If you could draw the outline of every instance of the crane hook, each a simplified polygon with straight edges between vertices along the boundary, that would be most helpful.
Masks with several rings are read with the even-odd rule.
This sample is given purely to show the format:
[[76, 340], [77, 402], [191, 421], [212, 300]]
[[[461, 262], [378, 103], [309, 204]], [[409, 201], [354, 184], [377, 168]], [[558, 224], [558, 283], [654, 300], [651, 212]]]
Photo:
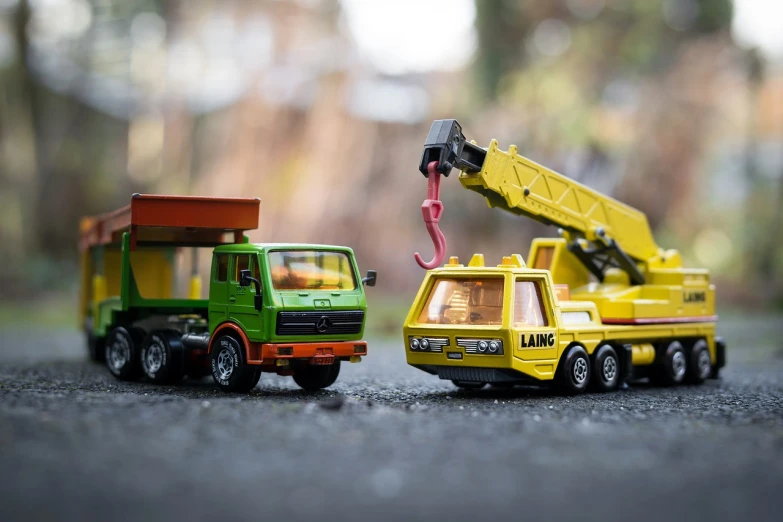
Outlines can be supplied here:
[[433, 259], [429, 262], [425, 262], [417, 251], [414, 255], [416, 262], [423, 268], [428, 269], [432, 269], [441, 265], [445, 257], [446, 251], [446, 241], [445, 237], [439, 228], [439, 221], [443, 211], [443, 203], [439, 200], [440, 172], [437, 171], [438, 161], [432, 161], [427, 164], [428, 178], [427, 200], [426, 198], [421, 207], [423, 218], [428, 232], [433, 242], [435, 250]]

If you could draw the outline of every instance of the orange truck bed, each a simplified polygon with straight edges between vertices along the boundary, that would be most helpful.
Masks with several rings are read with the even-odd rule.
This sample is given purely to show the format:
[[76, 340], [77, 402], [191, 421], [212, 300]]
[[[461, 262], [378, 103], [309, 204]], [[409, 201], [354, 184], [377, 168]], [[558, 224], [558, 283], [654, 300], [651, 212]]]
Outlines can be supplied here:
[[224, 198], [134, 194], [129, 205], [115, 211], [82, 219], [80, 225], [80, 250], [86, 250], [94, 246], [118, 243], [123, 233], [129, 231], [131, 235], [131, 250], [135, 249], [138, 244], [168, 244], [184, 246], [215, 245], [226, 243], [224, 235], [232, 232], [231, 242], [241, 242], [244, 231], [258, 228], [260, 200], [256, 198]]

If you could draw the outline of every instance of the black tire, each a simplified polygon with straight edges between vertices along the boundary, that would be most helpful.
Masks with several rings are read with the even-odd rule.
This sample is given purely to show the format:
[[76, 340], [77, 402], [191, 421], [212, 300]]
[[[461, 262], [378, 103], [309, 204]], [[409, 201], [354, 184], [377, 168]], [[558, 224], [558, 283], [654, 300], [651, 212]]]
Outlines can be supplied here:
[[590, 383], [591, 366], [588, 355], [584, 348], [579, 345], [572, 345], [564, 354], [558, 369], [557, 382], [559, 389], [563, 392], [569, 394], [576, 394], [583, 393], [587, 388]]
[[138, 328], [133, 328], [117, 327], [110, 331], [106, 339], [104, 354], [105, 363], [110, 372], [120, 380], [131, 381], [137, 380], [141, 376], [140, 357], [139, 359], [140, 348], [144, 338], [144, 331]]
[[227, 392], [246, 393], [258, 383], [255, 381], [257, 368], [247, 364], [244, 344], [230, 334], [222, 334], [214, 341], [210, 356], [213, 380], [220, 389]]
[[106, 350], [105, 351], [106, 341], [106, 337], [96, 337], [90, 330], [85, 332], [88, 356], [91, 361], [101, 363], [105, 362]]
[[621, 368], [619, 359], [617, 353], [611, 345], [605, 344], [597, 349], [593, 356], [592, 379], [592, 384], [595, 390], [601, 392], [609, 392], [615, 390], [618, 386], [621, 380]]
[[712, 373], [713, 367], [707, 342], [703, 339], [698, 339], [693, 345], [690, 350], [687, 368], [687, 382], [694, 384], [700, 384], [710, 377]]
[[686, 378], [688, 363], [688, 357], [682, 345], [679, 341], [671, 341], [658, 347], [657, 361], [650, 377], [651, 383], [662, 386], [672, 386], [682, 384]]
[[340, 362], [339, 360], [330, 365], [315, 365], [303, 364], [296, 368], [293, 377], [294, 381], [303, 389], [307, 391], [316, 391], [331, 386], [336, 380], [339, 374], [340, 368]]
[[716, 361], [712, 366], [712, 370], [710, 376], [711, 379], [716, 379], [720, 378], [720, 370], [725, 366], [726, 362], [726, 348], [725, 341], [720, 337], [716, 337], [714, 343], [715, 341]]
[[140, 352], [140, 362], [144, 375], [152, 382], [158, 384], [168, 384], [181, 381], [184, 377], [185, 363], [185, 350], [178, 332], [171, 330], [159, 330], [151, 332], [146, 338]]
[[256, 365], [255, 370], [255, 374], [252, 380], [251, 379], [251, 384], [250, 388], [251, 390], [255, 388], [258, 384], [260, 380], [262, 373], [261, 367]]
[[457, 387], [462, 389], [475, 390], [481, 389], [485, 387], [487, 383], [485, 382], [462, 381], [458, 380], [452, 380], [452, 383]]

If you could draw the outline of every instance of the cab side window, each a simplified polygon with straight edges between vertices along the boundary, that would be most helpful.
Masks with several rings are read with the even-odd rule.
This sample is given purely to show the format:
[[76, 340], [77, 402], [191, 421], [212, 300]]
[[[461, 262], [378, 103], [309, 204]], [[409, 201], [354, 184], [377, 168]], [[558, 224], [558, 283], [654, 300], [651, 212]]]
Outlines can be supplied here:
[[251, 276], [260, 282], [259, 264], [258, 261], [257, 256], [249, 254], [240, 254], [235, 256], [234, 257], [234, 269], [232, 273], [232, 282], [238, 283], [240, 279], [241, 270], [251, 270]]
[[548, 325], [547, 315], [544, 310], [539, 283], [530, 281], [515, 281], [514, 309], [514, 327], [521, 327], [528, 326], [539, 327]]
[[226, 282], [228, 277], [228, 254], [217, 254], [215, 257], [215, 270], [214, 277], [216, 281], [221, 282]]
[[250, 254], [241, 254], [235, 256], [234, 267], [232, 278], [232, 282], [239, 282], [240, 278], [240, 274], [241, 270], [248, 270], [250, 267]]

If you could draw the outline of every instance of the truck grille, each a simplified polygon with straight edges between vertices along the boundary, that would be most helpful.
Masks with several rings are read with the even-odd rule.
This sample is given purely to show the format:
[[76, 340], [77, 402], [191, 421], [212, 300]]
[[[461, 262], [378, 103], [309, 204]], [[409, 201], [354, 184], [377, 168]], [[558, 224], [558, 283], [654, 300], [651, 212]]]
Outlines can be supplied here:
[[449, 341], [448, 338], [442, 338], [424, 337], [427, 339], [429, 346], [429, 352], [442, 352], [444, 347], [449, 345]]
[[509, 372], [497, 369], [469, 367], [460, 367], [438, 366], [436, 367], [431, 367], [439, 377], [439, 379], [478, 382], [486, 382], [490, 383], [520, 381], [526, 380], [524, 375], [514, 375], [513, 372]]
[[364, 316], [364, 311], [326, 311], [322, 312], [279, 312], [277, 316], [276, 335], [324, 335], [347, 334], [357, 334], [361, 332]]
[[440, 367], [437, 369], [438, 375], [441, 379], [453, 380], [472, 381], [494, 382], [495, 378], [495, 370], [483, 368], [463, 367]]

